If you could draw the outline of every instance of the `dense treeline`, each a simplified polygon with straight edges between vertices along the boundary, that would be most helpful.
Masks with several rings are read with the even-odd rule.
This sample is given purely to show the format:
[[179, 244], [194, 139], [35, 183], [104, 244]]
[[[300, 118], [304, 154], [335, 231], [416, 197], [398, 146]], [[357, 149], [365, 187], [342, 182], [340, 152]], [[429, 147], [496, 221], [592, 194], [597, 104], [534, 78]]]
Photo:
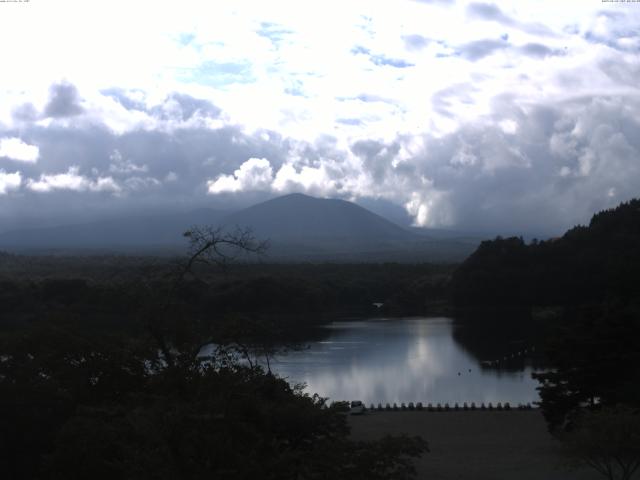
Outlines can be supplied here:
[[[324, 314], [364, 315], [375, 313], [422, 314], [430, 309], [441, 308], [448, 294], [448, 284], [451, 267], [440, 265], [367, 264], [353, 265], [236, 265], [225, 273], [209, 268], [198, 268], [195, 275], [182, 282], [172, 295], [195, 315], [251, 314], [296, 315], [299, 323], [312, 323]], [[173, 271], [169, 263], [143, 267], [136, 265], [120, 267], [118, 277], [92, 279], [88, 275], [66, 278], [57, 276], [53, 270], [35, 280], [15, 279], [5, 274], [5, 278], [0, 280], [0, 323], [5, 326], [26, 320], [41, 313], [63, 312], [116, 318], [124, 323], [140, 306], [160, 298], [172, 289]], [[78, 258], [78, 263], [84, 265], [89, 272], [96, 272], [96, 267], [87, 259]], [[374, 306], [374, 302], [385, 303], [380, 311]], [[82, 270], [76, 263], [75, 269], [78, 274]], [[144, 278], [140, 269], [149, 276]]]
[[[168, 309], [137, 312], [139, 319], [136, 329], [126, 332], [65, 316], [36, 322], [13, 332], [0, 332], [0, 467], [6, 479], [193, 479], [209, 477], [226, 479], [339, 478], [409, 478], [413, 470], [410, 459], [423, 453], [427, 445], [419, 438], [387, 438], [377, 442], [354, 442], [349, 439], [346, 417], [335, 408], [328, 408], [320, 398], [303, 394], [301, 390], [266, 372], [249, 360], [265, 352], [260, 347], [263, 337], [253, 338], [244, 325], [218, 319], [205, 324], [184, 316], [179, 306]], [[199, 356], [200, 346], [208, 340], [224, 344], [206, 358]], [[170, 346], [170, 357], [159, 353], [166, 342]]]
[[234, 277], [215, 278], [210, 288], [204, 288], [201, 292], [208, 307], [220, 311], [234, 311], [280, 313], [345, 313], [357, 315], [369, 314], [377, 311], [374, 302], [384, 303], [383, 313], [421, 314], [445, 299], [448, 294], [448, 284], [451, 266], [431, 264], [407, 265], [391, 264], [366, 264], [344, 265], [335, 264], [305, 265], [246, 265], [236, 269]]
[[637, 280], [640, 273], [640, 200], [636, 199], [595, 215], [588, 226], [575, 227], [560, 238], [527, 244], [520, 238], [500, 238], [484, 242], [454, 273], [452, 279], [452, 297], [456, 307], [505, 307], [530, 309], [535, 306], [550, 327], [546, 347], [546, 359], [552, 370], [534, 375], [540, 382], [541, 406], [551, 429], [579, 425], [585, 409], [613, 408], [620, 404], [640, 408], [640, 379], [638, 339], [640, 335], [640, 284]]
[[633, 200], [610, 210], [601, 212], [593, 216], [589, 225], [575, 227], [559, 238], [542, 241], [534, 241], [527, 245], [522, 238], [503, 238], [482, 242], [478, 249], [457, 269], [452, 278], [452, 289], [453, 301], [457, 306], [532, 305], [573, 305], [602, 302], [611, 297], [626, 299], [640, 298], [640, 284], [637, 280], [637, 275], [640, 270], [640, 200]]

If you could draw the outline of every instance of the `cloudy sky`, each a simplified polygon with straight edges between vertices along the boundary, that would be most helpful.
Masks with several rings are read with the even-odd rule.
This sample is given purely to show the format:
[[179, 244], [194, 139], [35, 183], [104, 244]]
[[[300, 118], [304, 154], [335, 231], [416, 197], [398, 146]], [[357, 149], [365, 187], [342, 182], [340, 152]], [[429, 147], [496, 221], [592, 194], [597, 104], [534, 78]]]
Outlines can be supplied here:
[[184, 209], [207, 205], [221, 209], [291, 192], [354, 200], [387, 212], [404, 213], [415, 225], [487, 231], [553, 234], [589, 218], [593, 212], [640, 195], [640, 3], [619, 3], [590, 0], [487, 2], [452, 0], [403, 0], [154, 2], [33, 0], [26, 3], [0, 3], [0, 217], [5, 229], [20, 222], [56, 222], [154, 209]]

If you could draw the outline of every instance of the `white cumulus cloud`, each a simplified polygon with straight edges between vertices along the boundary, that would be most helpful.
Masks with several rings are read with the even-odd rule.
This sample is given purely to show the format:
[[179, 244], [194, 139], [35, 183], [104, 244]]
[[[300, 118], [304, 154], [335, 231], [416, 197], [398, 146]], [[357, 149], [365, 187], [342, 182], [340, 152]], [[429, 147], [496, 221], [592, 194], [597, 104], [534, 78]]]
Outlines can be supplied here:
[[121, 189], [112, 177], [100, 177], [94, 180], [79, 174], [79, 168], [76, 166], [71, 166], [66, 173], [52, 174], [41, 174], [38, 181], [30, 179], [27, 184], [28, 188], [33, 191], [44, 193], [56, 190], [69, 190], [79, 192], [87, 191], [100, 192], [117, 192]]
[[36, 163], [39, 157], [39, 150], [38, 146], [28, 144], [24, 142], [19, 138], [15, 137], [10, 137], [8, 138], [4, 138], [0, 140], [0, 157], [6, 157], [17, 161], [31, 163]]
[[21, 173], [19, 172], [8, 173], [0, 169], [0, 195], [4, 195], [13, 190], [20, 188], [22, 181]]
[[208, 191], [211, 195], [224, 192], [231, 192], [259, 190], [269, 190], [273, 179], [273, 170], [269, 161], [265, 158], [250, 158], [243, 163], [232, 175], [222, 175], [213, 180], [207, 181]]

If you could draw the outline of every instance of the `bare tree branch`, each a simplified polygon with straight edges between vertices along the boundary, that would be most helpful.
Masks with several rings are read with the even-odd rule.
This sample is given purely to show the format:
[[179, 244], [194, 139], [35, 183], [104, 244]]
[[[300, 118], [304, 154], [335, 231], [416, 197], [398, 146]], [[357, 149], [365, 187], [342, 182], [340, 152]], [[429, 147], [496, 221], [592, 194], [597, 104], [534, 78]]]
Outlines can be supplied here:
[[[195, 271], [195, 264], [212, 265], [224, 269], [231, 263], [237, 260], [241, 254], [259, 256], [264, 254], [268, 247], [268, 241], [257, 241], [250, 228], [243, 228], [237, 227], [232, 231], [226, 231], [220, 227], [204, 226], [193, 226], [183, 234], [189, 241], [187, 260], [177, 269], [176, 273], [160, 309], [159, 315], [164, 315], [175, 300], [176, 291], [183, 283], [188, 275], [200, 279]], [[172, 367], [176, 364], [176, 357], [168, 340], [163, 323], [155, 317], [149, 319], [148, 324], [149, 331], [157, 343], [161, 354], [167, 366]], [[194, 353], [194, 357], [198, 355], [199, 351]]]

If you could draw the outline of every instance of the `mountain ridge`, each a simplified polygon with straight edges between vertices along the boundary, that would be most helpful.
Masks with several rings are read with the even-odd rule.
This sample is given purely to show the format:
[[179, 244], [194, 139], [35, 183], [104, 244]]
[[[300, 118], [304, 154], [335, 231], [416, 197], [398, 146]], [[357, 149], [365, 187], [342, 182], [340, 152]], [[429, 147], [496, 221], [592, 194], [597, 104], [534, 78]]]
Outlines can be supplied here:
[[17, 252], [83, 251], [91, 250], [147, 253], [183, 254], [187, 245], [182, 233], [193, 225], [209, 225], [232, 229], [236, 227], [250, 228], [257, 240], [270, 240], [270, 247], [265, 258], [275, 261], [397, 261], [405, 262], [424, 261], [457, 261], [469, 255], [477, 243], [468, 239], [432, 238], [410, 231], [352, 202], [338, 199], [317, 198], [302, 194], [290, 194], [270, 199], [234, 212], [200, 209], [181, 214], [129, 217], [71, 225], [15, 230], [0, 234], [0, 249]]
[[230, 225], [243, 225], [250, 226], [257, 237], [300, 239], [314, 237], [322, 237], [365, 240], [375, 235], [380, 239], [416, 239], [416, 235], [385, 218], [370, 211], [354, 203], [339, 199], [327, 198], [317, 198], [298, 193], [293, 193], [268, 200], [230, 214], [222, 221]]

